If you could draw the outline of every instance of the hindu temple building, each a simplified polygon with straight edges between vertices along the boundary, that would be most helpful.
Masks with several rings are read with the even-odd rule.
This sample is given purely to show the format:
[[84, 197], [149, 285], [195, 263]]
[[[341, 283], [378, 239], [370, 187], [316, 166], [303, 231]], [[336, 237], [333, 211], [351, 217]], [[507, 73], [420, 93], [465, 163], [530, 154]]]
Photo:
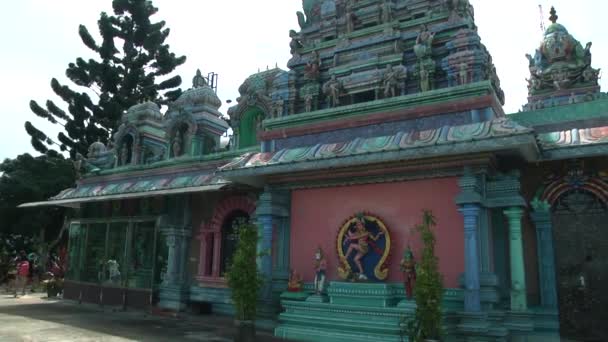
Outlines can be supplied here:
[[[599, 70], [592, 67], [591, 42], [584, 46], [559, 23], [555, 10], [539, 48], [529, 52], [528, 101], [518, 113], [508, 114], [502, 110], [505, 98], [493, 60], [478, 34], [472, 7], [467, 0], [305, 0], [298, 16], [299, 29], [291, 31], [289, 70], [273, 69], [250, 75], [239, 88], [240, 96], [224, 117], [210, 79], [197, 73], [192, 86], [163, 114], [155, 103], [143, 103], [127, 110], [110, 146], [97, 142], [79, 162], [83, 174], [75, 186], [40, 204], [79, 208], [69, 228], [69, 269], [65, 286], [65, 298], [101, 304], [179, 310], [197, 306], [222, 315], [234, 312], [224, 274], [236, 246], [238, 221], [250, 220], [259, 226], [259, 251], [268, 251], [257, 262], [266, 282], [260, 299], [259, 322], [278, 336], [296, 340], [325, 341], [401, 341], [401, 318], [413, 315], [415, 301], [406, 297], [399, 260], [409, 246], [416, 259], [421, 249], [420, 237], [412, 230], [426, 208], [436, 216], [437, 253], [445, 289], [443, 305], [445, 340], [507, 341], [527, 338], [531, 341], [553, 341], [559, 336], [608, 339], [607, 319], [608, 257], [608, 98], [598, 87]], [[323, 250], [327, 283], [320, 296], [313, 293], [315, 253]], [[286, 294], [291, 269], [303, 277], [302, 292]], [[233, 134], [227, 147], [220, 138], [231, 128]], [[365, 232], [365, 241], [355, 241], [354, 232]]]

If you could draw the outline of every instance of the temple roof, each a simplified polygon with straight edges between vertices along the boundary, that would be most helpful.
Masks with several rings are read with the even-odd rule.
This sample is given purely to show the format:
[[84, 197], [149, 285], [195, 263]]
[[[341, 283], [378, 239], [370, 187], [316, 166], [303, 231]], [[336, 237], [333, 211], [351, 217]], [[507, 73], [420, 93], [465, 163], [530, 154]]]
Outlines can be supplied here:
[[[401, 132], [393, 135], [363, 139], [359, 138], [341, 143], [323, 144], [296, 148], [284, 149], [275, 152], [259, 153], [249, 153], [235, 159], [219, 169], [229, 177], [233, 171], [242, 171], [282, 165], [289, 165], [292, 170], [296, 169], [295, 164], [318, 161], [324, 161], [350, 157], [357, 158], [356, 163], [360, 164], [399, 160], [434, 157], [436, 156], [489, 151], [495, 151], [518, 148], [523, 143], [533, 143], [532, 130], [519, 125], [512, 121], [503, 118], [489, 121], [457, 126], [446, 126], [432, 130]], [[381, 160], [374, 158], [370, 155], [386, 152], [393, 152], [398, 153]], [[323, 169], [322, 165], [316, 165], [312, 168]]]
[[213, 169], [209, 170], [187, 173], [174, 173], [162, 175], [153, 175], [142, 177], [136, 177], [113, 179], [102, 177], [79, 183], [77, 187], [64, 190], [57, 195], [44, 202], [29, 203], [20, 207], [31, 207], [45, 205], [53, 205], [72, 206], [80, 203], [115, 200], [120, 199], [139, 198], [173, 194], [199, 192], [218, 190], [231, 183], [215, 174]]

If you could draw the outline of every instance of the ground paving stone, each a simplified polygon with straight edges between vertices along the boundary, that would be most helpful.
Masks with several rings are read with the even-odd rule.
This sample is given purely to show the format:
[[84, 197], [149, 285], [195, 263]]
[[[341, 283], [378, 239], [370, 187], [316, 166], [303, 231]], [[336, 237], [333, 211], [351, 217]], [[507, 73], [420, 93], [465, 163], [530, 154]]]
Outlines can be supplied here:
[[[83, 304], [57, 299], [48, 300], [40, 294], [31, 294], [18, 298], [8, 295], [0, 295], [0, 342], [125, 342], [140, 341], [151, 342], [172, 341], [198, 341], [221, 342], [232, 341], [234, 330], [231, 317], [207, 315], [203, 316], [183, 315], [176, 317], [168, 317], [155, 315], [142, 311], [123, 311], [116, 308], [102, 308], [97, 305]], [[271, 336], [270, 332], [259, 332], [258, 341], [283, 341]]]

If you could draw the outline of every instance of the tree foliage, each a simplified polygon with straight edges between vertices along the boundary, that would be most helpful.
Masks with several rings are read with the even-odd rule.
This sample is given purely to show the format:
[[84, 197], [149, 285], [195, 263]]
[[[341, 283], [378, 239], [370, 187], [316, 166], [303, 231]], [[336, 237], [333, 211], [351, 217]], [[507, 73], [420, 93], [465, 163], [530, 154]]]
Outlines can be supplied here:
[[443, 297], [443, 278], [439, 270], [439, 260], [435, 253], [435, 247], [436, 239], [433, 230], [436, 226], [435, 218], [431, 211], [424, 209], [422, 223], [416, 227], [421, 236], [423, 244], [422, 256], [417, 268], [416, 286], [414, 292], [416, 304], [415, 320], [409, 322], [408, 327], [410, 341], [418, 342], [432, 339], [437, 340], [440, 338], [442, 330], [442, 316], [441, 305]]
[[[153, 101], [162, 104], [176, 99], [181, 93], [179, 76], [169, 76], [177, 67], [185, 62], [186, 56], [176, 56], [165, 42], [170, 32], [164, 21], [154, 22], [150, 19], [158, 11], [149, 0], [112, 0], [113, 15], [102, 12], [98, 21], [98, 28], [101, 39], [99, 43], [84, 25], [80, 25], [78, 32], [83, 44], [98, 55], [98, 59], [88, 59], [78, 58], [67, 66], [66, 76], [76, 86], [75, 90], [60, 83], [55, 77], [51, 81], [51, 88], [65, 103], [67, 110], [61, 108], [49, 99], [43, 107], [34, 100], [30, 101], [30, 108], [34, 114], [64, 128], [64, 132], [59, 133], [56, 140], [51, 139], [28, 121], [25, 125], [26, 131], [31, 137], [32, 146], [39, 152], [44, 153], [53, 145], [57, 145], [63, 151], [69, 151], [73, 157], [77, 153], [85, 154], [89, 145], [99, 140], [105, 143], [119, 124], [122, 113], [131, 106], [146, 101]], [[157, 78], [164, 78], [159, 83]]]
[[28, 236], [38, 236], [43, 229], [47, 238], [54, 238], [61, 227], [65, 210], [57, 207], [22, 209], [16, 206], [28, 202], [44, 201], [74, 184], [75, 174], [72, 162], [56, 152], [50, 151], [45, 155], [34, 157], [28, 154], [23, 154], [14, 159], [7, 159], [0, 164], [0, 170], [3, 174], [0, 178], [0, 234], [20, 234]]
[[256, 226], [250, 223], [243, 223], [238, 226], [238, 239], [237, 248], [234, 254], [226, 275], [228, 284], [232, 292], [232, 297], [236, 310], [236, 318], [242, 320], [253, 320], [256, 315], [256, 309], [258, 294], [263, 283], [263, 280], [256, 264], [258, 235]]

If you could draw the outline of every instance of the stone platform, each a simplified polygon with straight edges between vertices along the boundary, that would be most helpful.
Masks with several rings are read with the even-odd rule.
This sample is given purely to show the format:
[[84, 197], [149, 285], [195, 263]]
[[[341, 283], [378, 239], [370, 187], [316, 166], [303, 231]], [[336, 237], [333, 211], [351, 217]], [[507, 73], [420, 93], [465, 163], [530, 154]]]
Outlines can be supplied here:
[[[327, 289], [327, 302], [320, 300], [311, 294], [305, 301], [303, 292], [298, 299], [283, 298], [281, 304], [284, 310], [279, 316], [279, 322], [274, 332], [276, 336], [292, 340], [330, 342], [370, 341], [397, 342], [408, 341], [406, 334], [402, 329], [402, 322], [413, 318], [416, 308], [414, 300], [405, 300], [403, 285], [399, 284], [331, 282]], [[556, 336], [556, 326], [550, 323], [554, 318], [549, 313], [530, 310], [515, 312], [496, 310], [486, 311], [474, 314], [463, 312], [463, 293], [461, 289], [445, 289], [443, 304], [443, 322], [444, 336], [442, 341], [509, 341], [524, 340], [529, 337], [540, 340], [545, 337], [552, 338]]]

